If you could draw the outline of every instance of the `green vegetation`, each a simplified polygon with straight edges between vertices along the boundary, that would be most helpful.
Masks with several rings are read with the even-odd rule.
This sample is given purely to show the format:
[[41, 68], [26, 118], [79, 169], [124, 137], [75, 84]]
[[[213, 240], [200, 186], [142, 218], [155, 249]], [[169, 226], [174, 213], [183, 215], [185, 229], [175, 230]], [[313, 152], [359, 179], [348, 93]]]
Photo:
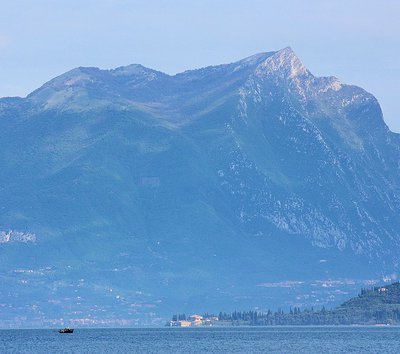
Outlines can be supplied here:
[[[336, 308], [328, 310], [324, 307], [318, 310], [310, 309], [291, 308], [289, 312], [285, 312], [280, 309], [275, 312], [268, 310], [267, 312], [249, 311], [235, 311], [231, 313], [226, 313], [220, 312], [218, 316], [218, 321], [213, 321], [212, 325], [249, 325], [253, 326], [286, 325], [351, 325], [400, 324], [400, 283], [397, 282], [390, 285], [368, 289], [361, 289], [360, 294], [356, 297], [352, 298]], [[204, 318], [210, 318], [215, 316], [206, 314]]]

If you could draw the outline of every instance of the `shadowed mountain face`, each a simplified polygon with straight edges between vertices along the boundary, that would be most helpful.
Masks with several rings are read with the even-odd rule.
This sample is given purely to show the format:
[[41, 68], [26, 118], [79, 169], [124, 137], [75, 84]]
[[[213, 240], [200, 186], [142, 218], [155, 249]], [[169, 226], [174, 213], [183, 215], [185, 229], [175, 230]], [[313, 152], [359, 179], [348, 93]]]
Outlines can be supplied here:
[[387, 129], [377, 99], [360, 88], [343, 84], [333, 77], [316, 78], [306, 69], [289, 47], [276, 52], [258, 54], [235, 63], [204, 68], [171, 76], [137, 65], [108, 70], [77, 68], [52, 80], [25, 98], [4, 98], [0, 100], [0, 304], [2, 325], [131, 325], [137, 323], [155, 323], [171, 313], [199, 310], [231, 310], [236, 308], [314, 305], [340, 302], [348, 291], [357, 291], [360, 284], [369, 283], [388, 275], [393, 278], [399, 270], [400, 137]]

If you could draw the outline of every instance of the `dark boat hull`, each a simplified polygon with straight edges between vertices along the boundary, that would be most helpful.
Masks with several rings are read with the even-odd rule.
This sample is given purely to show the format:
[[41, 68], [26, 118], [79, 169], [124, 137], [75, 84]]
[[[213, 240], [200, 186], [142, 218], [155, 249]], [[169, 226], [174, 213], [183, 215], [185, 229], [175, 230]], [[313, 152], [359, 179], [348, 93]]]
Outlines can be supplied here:
[[63, 329], [59, 330], [59, 333], [73, 333], [74, 331], [74, 329], [64, 328], [66, 329]]

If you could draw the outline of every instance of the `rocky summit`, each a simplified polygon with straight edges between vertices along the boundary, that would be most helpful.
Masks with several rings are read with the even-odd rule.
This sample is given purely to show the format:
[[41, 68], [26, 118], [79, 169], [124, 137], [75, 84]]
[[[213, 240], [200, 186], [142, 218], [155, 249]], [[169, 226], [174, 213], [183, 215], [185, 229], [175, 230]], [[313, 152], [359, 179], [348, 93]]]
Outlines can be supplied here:
[[45, 326], [116, 326], [164, 323], [171, 313], [198, 311], [230, 311], [237, 309], [336, 305], [366, 285], [396, 279], [400, 266], [400, 136], [390, 131], [384, 122], [380, 107], [374, 96], [358, 87], [344, 84], [334, 77], [315, 77], [289, 47], [276, 52], [260, 53], [237, 62], [188, 71], [171, 76], [139, 65], [131, 65], [110, 70], [82, 67], [74, 69], [48, 82], [24, 98], [0, 98], [0, 323], [2, 327]]

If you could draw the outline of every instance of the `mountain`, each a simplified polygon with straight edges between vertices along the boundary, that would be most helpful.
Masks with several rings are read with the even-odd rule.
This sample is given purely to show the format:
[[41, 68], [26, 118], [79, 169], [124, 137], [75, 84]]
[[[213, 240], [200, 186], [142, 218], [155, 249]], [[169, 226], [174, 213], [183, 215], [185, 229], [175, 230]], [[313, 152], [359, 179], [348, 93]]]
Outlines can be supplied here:
[[234, 63], [188, 71], [172, 76], [136, 64], [107, 71], [94, 68], [76, 68], [48, 82], [24, 98], [0, 98], [0, 273], [2, 281], [0, 300], [2, 326], [107, 325], [163, 324], [170, 313], [256, 307], [268, 303], [270, 307], [338, 303], [360, 286], [396, 278], [399, 270], [400, 138], [386, 127], [378, 101], [360, 87], [342, 84], [336, 77], [314, 77], [289, 47], [275, 52], [261, 53]]

